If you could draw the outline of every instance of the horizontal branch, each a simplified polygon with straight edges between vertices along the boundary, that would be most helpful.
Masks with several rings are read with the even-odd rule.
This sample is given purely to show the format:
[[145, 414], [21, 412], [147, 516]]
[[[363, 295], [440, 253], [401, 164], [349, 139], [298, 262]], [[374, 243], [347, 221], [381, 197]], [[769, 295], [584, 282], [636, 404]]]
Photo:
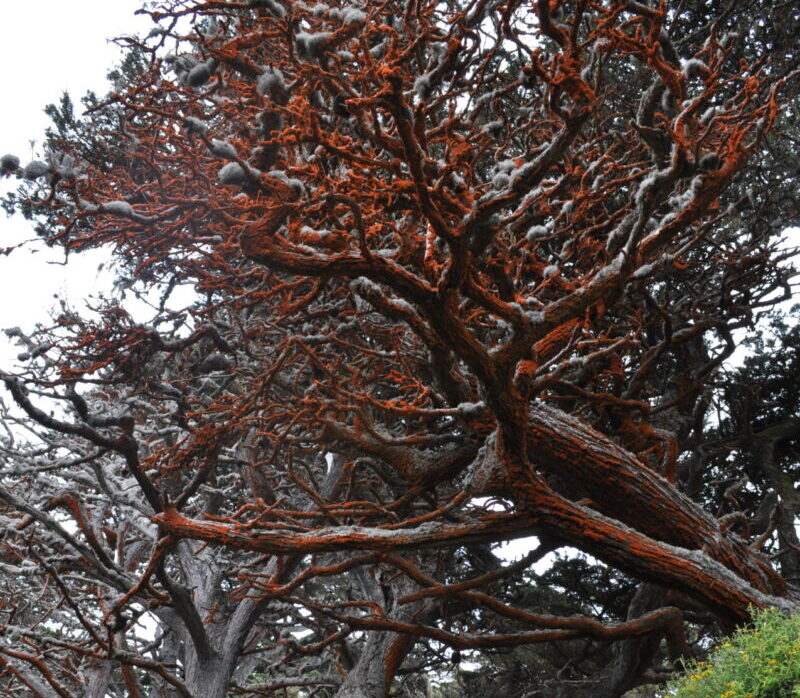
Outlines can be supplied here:
[[249, 551], [272, 554], [306, 554], [350, 550], [393, 551], [500, 541], [535, 535], [538, 531], [531, 517], [512, 514], [491, 514], [482, 518], [456, 523], [424, 523], [415, 528], [390, 530], [379, 528], [351, 526], [336, 526], [308, 532], [281, 530], [254, 532], [241, 526], [188, 519], [171, 507], [152, 519], [173, 536], [217, 543]]

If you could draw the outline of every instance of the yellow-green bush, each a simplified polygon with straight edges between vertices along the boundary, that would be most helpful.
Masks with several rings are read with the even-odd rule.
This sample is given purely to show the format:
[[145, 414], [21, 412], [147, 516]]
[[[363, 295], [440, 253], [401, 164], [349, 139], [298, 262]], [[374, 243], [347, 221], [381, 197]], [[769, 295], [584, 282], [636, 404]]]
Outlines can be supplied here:
[[707, 662], [697, 663], [689, 666], [685, 674], [671, 684], [667, 695], [679, 698], [800, 698], [800, 615], [785, 617], [775, 610], [770, 610], [756, 613], [753, 627], [741, 630], [729, 638], [714, 650]]

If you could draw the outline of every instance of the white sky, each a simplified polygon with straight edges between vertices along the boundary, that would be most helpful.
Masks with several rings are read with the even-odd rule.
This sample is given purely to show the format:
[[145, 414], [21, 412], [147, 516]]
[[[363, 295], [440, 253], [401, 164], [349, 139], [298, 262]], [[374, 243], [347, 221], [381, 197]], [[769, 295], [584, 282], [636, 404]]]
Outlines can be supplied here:
[[[3, 96], [0, 112], [0, 154], [11, 153], [17, 155], [24, 165], [40, 153], [39, 145], [49, 120], [42, 111], [46, 104], [57, 102], [64, 90], [68, 90], [79, 110], [81, 98], [90, 88], [103, 95], [107, 90], [106, 74], [120, 56], [119, 48], [106, 40], [111, 37], [149, 30], [150, 19], [132, 14], [140, 5], [140, 0], [39, 0], [35, 2], [12, 2], [5, 0], [0, 7], [0, 25], [4, 28], [0, 45], [0, 92]], [[0, 330], [18, 325], [24, 330], [32, 328], [36, 321], [47, 319], [47, 310], [55, 305], [54, 293], [67, 297], [76, 304], [100, 285], [108, 287], [110, 274], [99, 274], [97, 270], [103, 258], [102, 254], [76, 256], [70, 260], [68, 275], [64, 266], [51, 263], [63, 261], [63, 255], [46, 249], [37, 244], [0, 258]], [[19, 216], [9, 219], [0, 211], [0, 250], [33, 237], [31, 226]], [[0, 368], [10, 369], [18, 350], [10, 345], [4, 334], [0, 334]], [[0, 179], [0, 193], [16, 189], [16, 179]], [[32, 151], [31, 140], [38, 142]]]

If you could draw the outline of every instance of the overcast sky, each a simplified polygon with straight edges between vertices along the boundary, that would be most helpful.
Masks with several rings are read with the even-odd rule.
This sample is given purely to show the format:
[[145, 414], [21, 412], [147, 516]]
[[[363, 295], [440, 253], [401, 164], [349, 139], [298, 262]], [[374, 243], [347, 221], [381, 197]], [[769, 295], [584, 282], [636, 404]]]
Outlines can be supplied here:
[[[90, 88], [101, 94], [107, 91], [106, 73], [120, 57], [120, 50], [107, 38], [149, 29], [150, 19], [132, 14], [140, 5], [139, 0], [40, 0], [30, 3], [4, 1], [0, 6], [0, 25], [4, 28], [0, 45], [0, 83], [3, 107], [0, 111], [0, 154], [11, 153], [19, 156], [23, 165], [41, 153], [40, 146], [48, 120], [43, 111], [45, 104], [57, 102], [64, 90], [68, 91], [78, 106], [80, 97]], [[35, 244], [0, 258], [0, 329], [16, 326], [29, 330], [36, 321], [47, 318], [47, 310], [55, 305], [54, 294], [66, 295], [75, 303], [99, 286], [108, 286], [110, 275], [96, 272], [103, 256], [97, 255], [71, 259], [68, 275], [64, 266], [51, 263], [63, 261], [63, 256]], [[33, 237], [30, 225], [18, 216], [9, 219], [0, 211], [0, 250]], [[0, 368], [9, 368], [18, 350], [12, 350], [4, 334], [0, 338]], [[2, 179], [0, 183], [0, 192], [12, 191], [18, 183], [13, 179]]]

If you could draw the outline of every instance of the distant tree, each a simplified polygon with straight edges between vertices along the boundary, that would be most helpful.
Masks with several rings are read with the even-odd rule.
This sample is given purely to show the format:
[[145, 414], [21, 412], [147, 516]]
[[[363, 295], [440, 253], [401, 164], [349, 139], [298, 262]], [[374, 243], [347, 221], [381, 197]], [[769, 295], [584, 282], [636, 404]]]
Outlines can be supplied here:
[[[72, 254], [102, 247], [114, 255], [118, 294], [82, 313], [66, 305], [32, 331], [10, 330], [23, 350], [18, 368], [1, 373], [10, 398], [0, 456], [5, 602], [0, 608], [0, 681], [8, 694], [26, 696], [401, 696], [615, 696], [668, 678], [678, 658], [705, 653], [713, 639], [748, 620], [754, 607], [798, 611], [797, 483], [795, 391], [771, 369], [798, 332], [787, 324], [740, 373], [723, 365], [763, 312], [791, 296], [793, 269], [777, 235], [796, 220], [795, 110], [780, 105], [797, 93], [796, 56], [788, 40], [798, 24], [798, 3], [596, 2], [373, 2], [357, 6], [276, 0], [163, 0], [145, 5], [156, 27], [146, 39], [134, 39], [107, 98], [90, 97], [80, 118], [68, 98], [52, 108], [47, 153], [27, 166], [6, 155], [1, 170], [24, 181], [6, 205], [35, 219], [39, 235]], [[498, 541], [529, 539], [531, 552], [512, 563], [497, 553]], [[152, 321], [135, 323], [123, 300], [131, 293], [152, 307]], [[558, 555], [537, 572], [545, 555], [571, 547], [583, 552]]]

